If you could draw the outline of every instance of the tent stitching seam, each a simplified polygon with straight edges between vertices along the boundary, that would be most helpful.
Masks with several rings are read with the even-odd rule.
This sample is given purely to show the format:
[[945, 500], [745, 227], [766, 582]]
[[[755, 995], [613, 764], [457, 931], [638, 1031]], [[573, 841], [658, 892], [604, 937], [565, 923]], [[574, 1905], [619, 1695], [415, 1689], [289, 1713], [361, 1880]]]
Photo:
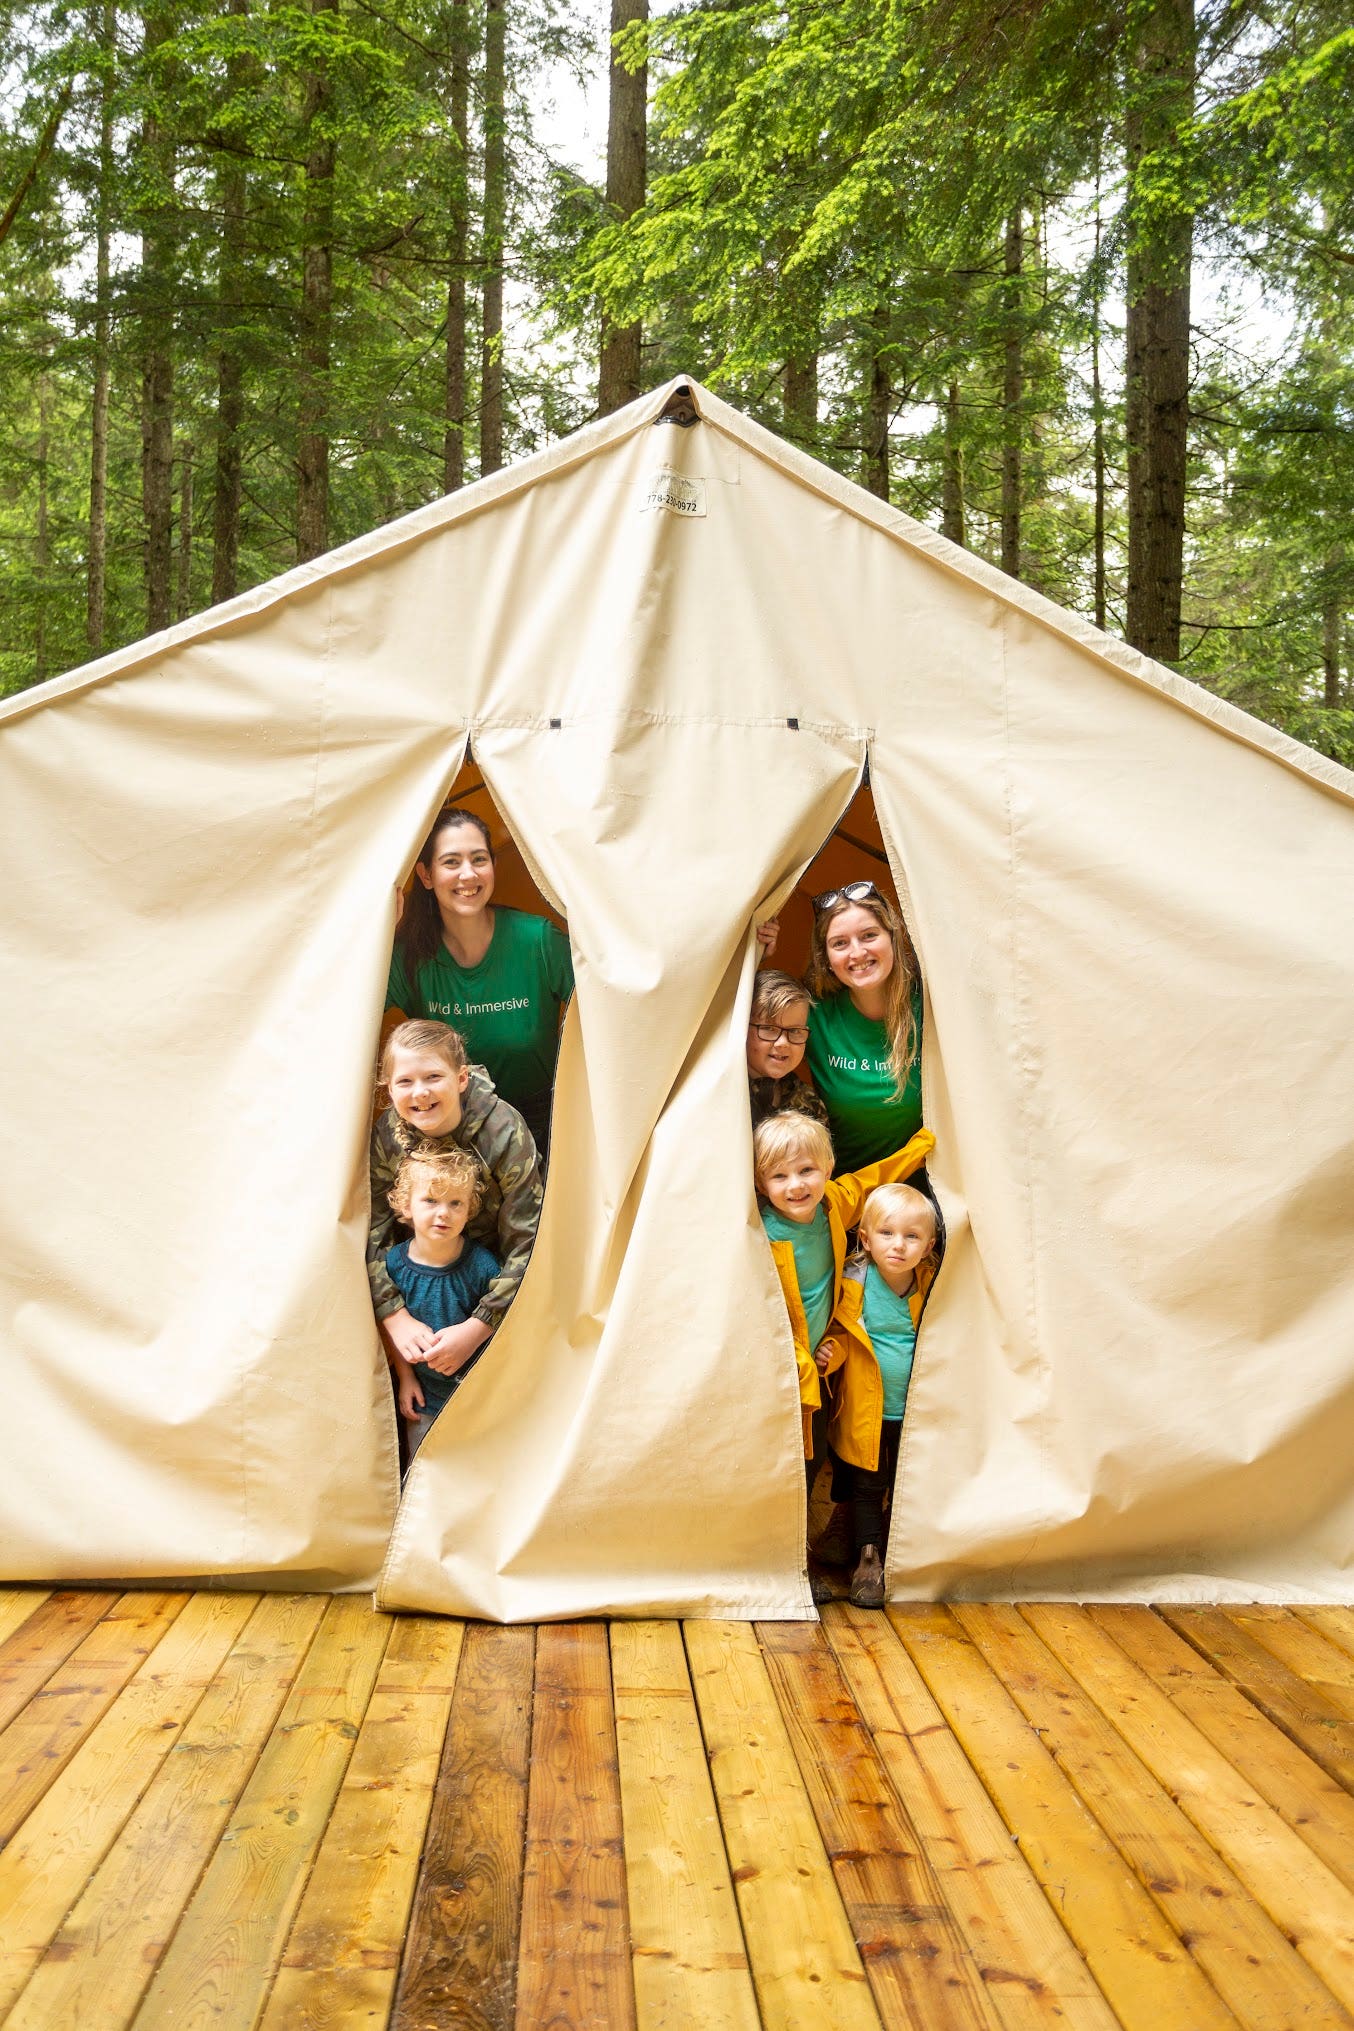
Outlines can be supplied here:
[[[1008, 658], [1008, 625], [1001, 630], [1001, 662], [1004, 796], [1011, 891], [1010, 949], [1013, 984], [1013, 1021], [1017, 1042], [1016, 1058], [1024, 1155], [1022, 1186], [1027, 1209], [1026, 1318], [1038, 1373], [1039, 1393], [1036, 1423], [1040, 1497], [1049, 1480], [1046, 1407], [1048, 1388], [1047, 1366], [1039, 1331], [1037, 1204], [1033, 1184], [1034, 1139], [1031, 1126], [1031, 1065], [1020, 909], [1020, 868], [1013, 778], [1010, 676]], [[1010, 1588], [1014, 1595], [1016, 1574], [1029, 1560], [1042, 1532], [1036, 1524], [1022, 1550], [1014, 1556], [1010, 1569]]]

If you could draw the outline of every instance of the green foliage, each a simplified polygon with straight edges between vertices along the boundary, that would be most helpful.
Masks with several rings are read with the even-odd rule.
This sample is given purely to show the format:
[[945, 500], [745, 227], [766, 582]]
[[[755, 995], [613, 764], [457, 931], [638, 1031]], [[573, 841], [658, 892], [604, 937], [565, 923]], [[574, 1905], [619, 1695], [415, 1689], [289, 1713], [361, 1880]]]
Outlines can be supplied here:
[[[1123, 300], [1127, 259], [1189, 219], [1196, 253], [1196, 296], [1183, 670], [1339, 759], [1354, 760], [1354, 37], [1336, 0], [1196, 0], [1194, 113], [1150, 59], [1161, 0], [716, 0], [693, 0], [626, 32], [622, 55], [652, 78], [648, 204], [626, 223], [609, 215], [600, 182], [551, 161], [537, 140], [534, 103], [546, 65], [602, 68], [605, 52], [565, 0], [509, 0], [507, 452], [516, 457], [587, 417], [601, 314], [642, 321], [648, 380], [692, 370], [758, 417], [933, 526], [962, 513], [963, 541], [998, 562], [1015, 458], [1021, 576], [1062, 603], [1122, 627], [1126, 565]], [[467, 476], [474, 476], [483, 118], [482, 0], [248, 1], [161, 0], [153, 16], [119, 9], [109, 48], [103, 0], [0, 0], [0, 204], [23, 197], [0, 257], [0, 687], [15, 688], [84, 658], [91, 393], [100, 326], [94, 250], [101, 215], [111, 228], [106, 645], [133, 639], [146, 625], [140, 381], [148, 333], [168, 317], [174, 358], [177, 613], [210, 600], [223, 359], [243, 373], [238, 579], [243, 589], [295, 558], [301, 281], [314, 149], [333, 143], [331, 365], [326, 384], [331, 540], [338, 542], [434, 497], [442, 483], [451, 212], [469, 201]], [[453, 35], [470, 51], [470, 136], [463, 155], [450, 112]], [[1228, 330], [1238, 289], [1261, 356], [1246, 358]], [[1123, 143], [1131, 119], [1145, 139], [1128, 200]], [[1022, 222], [1021, 272], [1007, 273], [1007, 225]], [[101, 160], [98, 129], [105, 90], [114, 127], [111, 157]]]

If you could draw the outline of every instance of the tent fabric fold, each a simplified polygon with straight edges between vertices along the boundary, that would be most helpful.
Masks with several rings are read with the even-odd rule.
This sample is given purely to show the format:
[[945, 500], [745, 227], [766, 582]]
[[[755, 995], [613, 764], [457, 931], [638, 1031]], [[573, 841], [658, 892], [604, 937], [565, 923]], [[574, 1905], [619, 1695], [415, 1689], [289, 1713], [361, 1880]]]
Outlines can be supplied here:
[[[1347, 1062], [1354, 983], [1354, 777], [1058, 609], [787, 447], [695, 385], [696, 426], [655, 423], [674, 384], [531, 460], [145, 643], [0, 705], [5, 872], [0, 968], [0, 1344], [6, 1406], [0, 1524], [5, 1579], [210, 1577], [329, 1588], [378, 1584], [383, 1604], [520, 1621], [598, 1613], [808, 1617], [794, 1362], [752, 1195], [742, 1039], [756, 954], [751, 925], [796, 883], [849, 803], [864, 764], [926, 984], [925, 1109], [950, 1245], [919, 1339], [888, 1558], [892, 1596], [1350, 1599], [1354, 1530], [1354, 1288], [1348, 1275], [1354, 1100]], [[519, 1300], [397, 1489], [393, 1411], [364, 1281], [365, 1142], [397, 880], [404, 877], [468, 747], [542, 894], [567, 916], [579, 986], [565, 1024], [543, 1227]]]

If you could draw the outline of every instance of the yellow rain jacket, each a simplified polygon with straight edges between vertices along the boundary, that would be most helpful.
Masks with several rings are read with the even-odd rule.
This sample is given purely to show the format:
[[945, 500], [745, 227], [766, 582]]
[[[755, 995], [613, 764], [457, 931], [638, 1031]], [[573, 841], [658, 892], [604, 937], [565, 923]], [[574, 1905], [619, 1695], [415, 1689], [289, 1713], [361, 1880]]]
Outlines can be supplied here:
[[[899, 1152], [877, 1163], [828, 1181], [824, 1197], [834, 1258], [834, 1295], [840, 1298], [848, 1232], [856, 1226], [868, 1194], [880, 1185], [904, 1181], [924, 1163], [936, 1144], [933, 1134], [922, 1128]], [[792, 1242], [786, 1240], [769, 1243], [784, 1294], [794, 1342], [804, 1420], [805, 1458], [812, 1457], [811, 1419], [822, 1400], [819, 1374], [809, 1342], [809, 1330], [797, 1280]]]
[[[829, 1442], [840, 1460], [873, 1472], [878, 1466], [883, 1413], [883, 1383], [877, 1360], [861, 1315], [867, 1262], [854, 1262], [839, 1280], [837, 1306], [822, 1344], [830, 1349], [829, 1371], [833, 1409], [829, 1424]], [[928, 1259], [918, 1265], [908, 1304], [914, 1327], [918, 1326], [927, 1294], [935, 1274], [935, 1263]]]

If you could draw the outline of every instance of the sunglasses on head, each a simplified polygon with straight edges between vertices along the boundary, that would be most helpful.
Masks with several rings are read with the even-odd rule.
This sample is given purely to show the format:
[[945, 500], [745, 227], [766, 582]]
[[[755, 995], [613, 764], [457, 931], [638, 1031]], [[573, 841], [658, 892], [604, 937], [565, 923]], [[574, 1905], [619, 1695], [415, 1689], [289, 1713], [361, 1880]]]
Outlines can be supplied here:
[[860, 903], [871, 897], [884, 901], [881, 893], [872, 880], [862, 880], [849, 883], [842, 887], [825, 891], [812, 897], [812, 906], [817, 914], [821, 915], [833, 910], [844, 904]]

